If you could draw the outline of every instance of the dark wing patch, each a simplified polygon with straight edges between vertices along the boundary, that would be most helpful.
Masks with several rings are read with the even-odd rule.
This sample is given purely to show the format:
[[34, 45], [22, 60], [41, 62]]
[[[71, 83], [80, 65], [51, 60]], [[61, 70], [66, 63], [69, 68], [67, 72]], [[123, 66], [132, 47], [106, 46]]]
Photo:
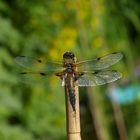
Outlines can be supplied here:
[[42, 72], [41, 71], [40, 75], [45, 76], [46, 76], [46, 74]]
[[25, 75], [23, 74], [27, 74], [27, 72], [21, 72], [20, 74]]
[[37, 61], [40, 63], [42, 63], [42, 60], [38, 59]]

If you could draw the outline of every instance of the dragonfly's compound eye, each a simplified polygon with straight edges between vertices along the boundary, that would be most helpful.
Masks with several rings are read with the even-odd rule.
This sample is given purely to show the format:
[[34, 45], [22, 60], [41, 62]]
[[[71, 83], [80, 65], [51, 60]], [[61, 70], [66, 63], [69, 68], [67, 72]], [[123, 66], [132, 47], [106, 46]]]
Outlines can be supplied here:
[[68, 58], [73, 59], [74, 58], [74, 54], [72, 52], [68, 51], [69, 52], [64, 53], [63, 58], [70, 59]]

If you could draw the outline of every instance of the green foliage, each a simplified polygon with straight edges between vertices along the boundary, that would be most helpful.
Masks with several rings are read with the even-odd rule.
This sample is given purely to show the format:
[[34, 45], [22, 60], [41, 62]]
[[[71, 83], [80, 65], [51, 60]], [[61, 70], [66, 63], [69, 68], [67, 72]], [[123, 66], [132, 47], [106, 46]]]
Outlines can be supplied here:
[[[64, 52], [68, 50], [73, 50], [79, 59], [92, 58], [116, 51], [120, 51], [124, 53], [125, 57], [123, 61], [118, 65], [115, 68], [122, 71], [125, 78], [129, 78], [132, 84], [138, 80], [136, 76], [134, 79], [134, 60], [139, 59], [140, 46], [140, 22], [139, 18], [140, 14], [138, 0], [131, 1], [129, 0], [122, 1], [120, 0], [116, 1], [112, 0], [107, 1], [101, 0], [95, 2], [84, 0], [83, 1], [77, 0], [54, 0], [56, 1], [48, 0], [11, 0], [13, 1], [5, 0], [0, 0], [0, 82], [0, 140], [14, 140], [18, 139], [23, 140], [62, 140], [66, 138], [65, 117], [65, 105], [63, 88], [57, 87], [53, 87], [53, 80], [44, 87], [35, 85], [33, 86], [19, 82], [19, 78], [16, 72], [16, 65], [13, 58], [18, 55], [25, 55], [33, 57], [41, 57], [46, 59], [61, 60]], [[109, 138], [114, 140], [114, 135], [118, 139], [112, 111], [112, 107], [107, 100], [99, 101], [106, 96], [104, 95], [101, 99], [102, 94], [97, 94], [97, 100], [100, 105], [99, 108], [102, 113], [101, 118]], [[129, 139], [131, 140], [139, 138], [139, 127], [135, 119], [140, 122], [139, 113], [132, 119], [132, 123], [129, 123], [129, 108], [127, 111], [128, 106], [122, 106], [127, 127]], [[105, 91], [103, 86], [99, 91], [101, 93]], [[139, 105], [139, 101], [133, 106], [138, 107]], [[134, 111], [139, 112], [138, 108]], [[105, 115], [107, 111], [108, 115]]]
[[7, 139], [16, 140], [20, 140], [18, 139], [25, 140], [33, 140], [33, 136], [30, 134], [32, 133], [30, 133], [24, 129], [19, 126], [12, 126], [12, 127], [6, 124], [2, 124], [1, 122], [0, 131], [0, 139], [3, 140], [9, 140]]

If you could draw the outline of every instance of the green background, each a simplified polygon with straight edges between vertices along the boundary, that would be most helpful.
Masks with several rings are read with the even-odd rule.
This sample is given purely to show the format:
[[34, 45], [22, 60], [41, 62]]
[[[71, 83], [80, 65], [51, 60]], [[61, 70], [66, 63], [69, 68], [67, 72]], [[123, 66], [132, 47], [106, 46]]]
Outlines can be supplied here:
[[[130, 102], [121, 103], [110, 100], [109, 89], [115, 86], [120, 88], [124, 92], [126, 88], [138, 86], [140, 85], [140, 78], [136, 74], [136, 68], [140, 67], [140, 15], [139, 0], [69, 0], [0, 0], [0, 140], [66, 140], [66, 135], [65, 100], [63, 87], [54, 84], [54, 80], [46, 81], [46, 86], [41, 86], [25, 84], [19, 81], [20, 78], [17, 72], [17, 65], [14, 61], [15, 56], [24, 55], [32, 57], [42, 58], [54, 60], [61, 60], [63, 53], [69, 50], [73, 51], [79, 60], [91, 59], [105, 55], [114, 52], [121, 52], [124, 54], [124, 58], [117, 64], [113, 68], [121, 72], [123, 75], [122, 79], [113, 84], [92, 88], [80, 88], [81, 129], [82, 140], [140, 140], [140, 112], [139, 108], [140, 104], [140, 94]], [[121, 93], [127, 96], [127, 92]], [[135, 91], [140, 93], [140, 90]]]

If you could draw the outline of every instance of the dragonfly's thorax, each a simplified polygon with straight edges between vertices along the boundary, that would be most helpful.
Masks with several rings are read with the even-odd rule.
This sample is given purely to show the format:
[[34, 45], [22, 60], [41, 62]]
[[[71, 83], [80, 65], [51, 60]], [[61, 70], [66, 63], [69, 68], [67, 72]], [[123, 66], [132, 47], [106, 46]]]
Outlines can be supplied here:
[[71, 74], [75, 71], [75, 67], [74, 64], [70, 63], [64, 63], [64, 67], [66, 68], [65, 72]]
[[72, 52], [68, 51], [69, 52], [64, 53], [63, 57], [65, 70], [65, 73], [69, 74], [73, 74], [74, 73], [76, 68], [75, 69], [76, 64], [75, 66], [76, 60], [76, 58]]

